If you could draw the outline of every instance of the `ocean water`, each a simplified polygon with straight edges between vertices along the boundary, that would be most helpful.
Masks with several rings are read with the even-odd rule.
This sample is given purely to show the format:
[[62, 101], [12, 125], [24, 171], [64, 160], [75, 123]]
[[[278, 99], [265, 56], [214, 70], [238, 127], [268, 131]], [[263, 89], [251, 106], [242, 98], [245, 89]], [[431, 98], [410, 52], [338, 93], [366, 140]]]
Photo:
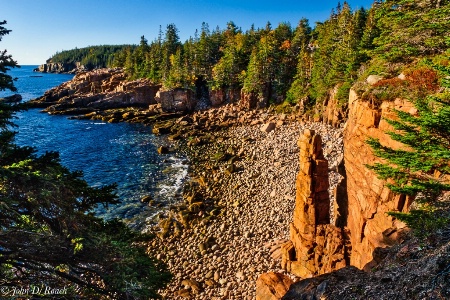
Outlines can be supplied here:
[[[162, 203], [164, 207], [180, 200], [182, 184], [187, 175], [188, 164], [185, 158], [176, 154], [157, 155], [157, 147], [168, 143], [164, 137], [159, 137], [152, 134], [150, 128], [138, 124], [118, 123], [112, 124], [99, 121], [81, 120], [71, 120], [64, 116], [52, 116], [42, 112], [38, 109], [32, 109], [19, 113], [14, 121], [19, 126], [14, 130], [18, 132], [15, 142], [20, 145], [34, 146], [41, 154], [47, 151], [59, 151], [62, 163], [70, 169], [83, 171], [84, 177], [91, 186], [100, 186], [114, 183], [118, 183], [117, 192], [121, 203], [110, 207], [106, 210], [101, 206], [96, 210], [99, 215], [106, 218], [118, 217], [126, 220], [135, 228], [143, 229], [147, 221], [164, 208], [151, 207], [140, 202], [141, 197], [149, 195], [158, 203]], [[47, 90], [71, 79], [74, 75], [33, 73], [32, 69], [37, 66], [22, 66], [22, 68], [12, 70], [7, 74], [18, 78], [15, 85], [25, 101], [41, 96]], [[13, 94], [10, 92], [0, 92], [0, 98]]]

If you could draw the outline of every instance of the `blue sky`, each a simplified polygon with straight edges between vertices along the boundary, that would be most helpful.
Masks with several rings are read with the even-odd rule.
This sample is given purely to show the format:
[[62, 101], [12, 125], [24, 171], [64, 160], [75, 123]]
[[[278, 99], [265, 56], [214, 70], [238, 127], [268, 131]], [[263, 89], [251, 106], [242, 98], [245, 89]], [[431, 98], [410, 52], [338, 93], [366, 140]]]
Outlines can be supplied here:
[[[194, 35], [195, 29], [200, 29], [202, 22], [208, 23], [211, 30], [218, 26], [223, 29], [228, 21], [232, 21], [245, 31], [253, 24], [257, 27], [264, 27], [268, 20], [274, 28], [281, 22], [290, 22], [294, 28], [302, 17], [309, 18], [310, 24], [327, 19], [333, 7], [337, 5], [338, 1], [262, 0], [231, 0], [211, 1], [199, 0], [195, 1], [107, 0], [0, 0], [0, 19], [8, 22], [6, 27], [13, 31], [0, 42], [0, 50], [6, 49], [21, 65], [40, 64], [58, 51], [95, 45], [114, 44], [138, 44], [142, 34], [150, 41], [157, 37], [160, 24], [164, 30], [167, 24], [173, 23], [177, 26], [181, 40], [184, 41]], [[362, 7], [369, 8], [373, 0], [347, 1], [353, 9]]]

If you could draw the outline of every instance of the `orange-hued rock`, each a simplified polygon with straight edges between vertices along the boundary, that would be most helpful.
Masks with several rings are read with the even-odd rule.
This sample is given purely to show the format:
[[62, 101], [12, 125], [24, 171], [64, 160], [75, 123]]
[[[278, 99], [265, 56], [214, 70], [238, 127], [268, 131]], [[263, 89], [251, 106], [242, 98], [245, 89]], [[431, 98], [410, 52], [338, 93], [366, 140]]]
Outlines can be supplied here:
[[344, 153], [347, 187], [347, 206], [348, 212], [344, 223], [349, 232], [349, 239], [351, 246], [350, 264], [362, 269], [373, 260], [373, 252], [378, 247], [384, 248], [395, 243], [401, 235], [405, 225], [386, 214], [390, 211], [397, 211], [406, 212], [412, 202], [411, 198], [392, 193], [373, 171], [369, 170], [366, 165], [382, 161], [375, 157], [371, 148], [366, 144], [366, 140], [370, 137], [378, 138], [383, 145], [395, 148], [402, 147], [402, 144], [392, 140], [386, 133], [391, 127], [384, 119], [396, 119], [395, 109], [414, 113], [414, 106], [406, 100], [398, 99], [392, 102], [385, 102], [378, 108], [372, 108], [369, 103], [359, 100], [353, 91], [349, 106], [349, 114], [344, 133]]
[[269, 272], [270, 273], [265, 273], [259, 276], [256, 282], [256, 300], [278, 300], [285, 295], [289, 288], [293, 282], [288, 276], [279, 273]]
[[342, 233], [342, 229], [330, 224], [330, 200], [328, 192], [328, 163], [322, 154], [321, 137], [312, 130], [305, 129], [298, 142], [300, 149], [300, 169], [296, 181], [296, 203], [293, 220], [290, 226], [290, 241], [282, 246], [282, 268], [300, 277], [310, 277], [326, 273], [345, 266], [346, 262], [345, 242]]
[[[211, 106], [216, 107], [218, 107], [225, 103], [233, 103], [239, 101], [241, 97], [241, 92], [239, 89], [227, 88], [223, 88], [215, 90], [210, 90], [209, 93], [210, 103], [211, 101]], [[248, 108], [256, 106], [256, 101], [255, 104], [251, 104], [247, 103], [248, 104], [242, 104], [243, 108], [245, 106]], [[245, 99], [244, 102], [246, 101]]]
[[240, 107], [245, 110], [250, 110], [256, 108], [258, 103], [258, 98], [256, 94], [254, 93], [247, 93], [243, 91], [241, 91], [240, 103]]
[[125, 72], [121, 68], [101, 69], [92, 71], [79, 73], [71, 80], [62, 84], [61, 85], [46, 92], [42, 97], [29, 102], [36, 107], [45, 107], [47, 112], [54, 113], [69, 111], [73, 111], [75, 114], [80, 111], [93, 110], [101, 110], [126, 107], [147, 107], [152, 104], [156, 104], [155, 95], [162, 85], [153, 84], [149, 79], [140, 79], [132, 81], [128, 81]]
[[188, 112], [192, 111], [195, 107], [197, 103], [194, 92], [190, 89], [178, 88], [167, 90], [161, 90], [156, 93], [155, 99], [157, 103], [161, 105], [162, 110], [168, 112]]
[[339, 86], [337, 86], [332, 90], [331, 90], [326, 98], [322, 104], [322, 109], [321, 107], [322, 115], [322, 122], [331, 125], [334, 127], [338, 127], [347, 117], [347, 103], [339, 103], [337, 96]]
[[312, 277], [342, 268], [349, 264], [362, 269], [368, 269], [378, 262], [373, 255], [375, 249], [394, 245], [402, 236], [406, 225], [387, 214], [391, 211], [407, 212], [413, 198], [393, 194], [372, 170], [368, 170], [367, 165], [382, 161], [376, 157], [366, 141], [369, 137], [378, 138], [383, 145], [395, 148], [405, 147], [401, 144], [392, 140], [386, 132], [393, 129], [384, 119], [396, 119], [395, 109], [415, 114], [413, 104], [401, 99], [384, 103], [378, 108], [372, 108], [369, 103], [359, 100], [356, 92], [350, 91], [348, 120], [345, 126], [344, 149], [344, 158], [338, 166], [338, 172], [345, 177], [335, 192], [334, 209], [334, 223], [330, 225], [330, 201], [328, 191], [328, 164], [322, 153], [320, 137], [310, 130], [305, 130], [298, 142], [300, 149], [300, 169], [296, 181], [296, 205], [292, 222], [290, 226], [290, 241], [282, 246], [282, 268], [302, 278]]

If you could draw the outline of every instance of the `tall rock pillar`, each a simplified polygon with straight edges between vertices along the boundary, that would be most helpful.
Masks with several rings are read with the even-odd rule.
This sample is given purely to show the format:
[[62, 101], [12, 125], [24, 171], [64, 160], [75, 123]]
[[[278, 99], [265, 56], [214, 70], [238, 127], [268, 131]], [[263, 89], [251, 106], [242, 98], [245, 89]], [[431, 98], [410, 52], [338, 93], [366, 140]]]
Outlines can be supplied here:
[[293, 221], [290, 225], [290, 241], [283, 246], [282, 268], [300, 277], [311, 277], [335, 270], [346, 266], [344, 241], [341, 228], [330, 224], [330, 201], [328, 191], [329, 184], [328, 179], [328, 163], [323, 154], [321, 144], [321, 137], [312, 130], [305, 129], [298, 143], [300, 150], [300, 169], [296, 181], [296, 204]]

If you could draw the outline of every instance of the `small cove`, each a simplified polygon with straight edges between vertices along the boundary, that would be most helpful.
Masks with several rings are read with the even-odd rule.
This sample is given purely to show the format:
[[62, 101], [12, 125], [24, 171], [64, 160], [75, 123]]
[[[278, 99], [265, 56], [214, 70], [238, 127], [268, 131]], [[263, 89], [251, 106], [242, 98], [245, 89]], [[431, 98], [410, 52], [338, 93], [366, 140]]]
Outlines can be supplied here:
[[[142, 197], [150, 195], [156, 203], [161, 203], [165, 206], [180, 201], [182, 184], [187, 174], [188, 165], [185, 158], [174, 153], [163, 155], [158, 155], [156, 150], [159, 145], [167, 144], [166, 138], [153, 135], [150, 128], [137, 124], [120, 123], [114, 124], [88, 120], [71, 120], [64, 116], [51, 116], [41, 112], [37, 109], [32, 109], [19, 113], [14, 121], [19, 126], [14, 130], [18, 132], [15, 143], [22, 146], [34, 146], [38, 151], [38, 155], [48, 151], [56, 151], [60, 153], [62, 163], [70, 169], [83, 171], [84, 177], [91, 186], [98, 186], [117, 183], [117, 194], [122, 203], [107, 208], [99, 207], [96, 213], [106, 218], [118, 217], [129, 221], [135, 228], [143, 228], [147, 219], [158, 213], [163, 208], [151, 207], [139, 201]], [[21, 94], [25, 101], [41, 96], [47, 90], [71, 79], [74, 75], [37, 73], [39, 77], [32, 70], [37, 66], [22, 66], [22, 68], [13, 70], [7, 74], [18, 78], [16, 85], [18, 89], [17, 93]], [[12, 94], [11, 92], [0, 92], [0, 98]]]

